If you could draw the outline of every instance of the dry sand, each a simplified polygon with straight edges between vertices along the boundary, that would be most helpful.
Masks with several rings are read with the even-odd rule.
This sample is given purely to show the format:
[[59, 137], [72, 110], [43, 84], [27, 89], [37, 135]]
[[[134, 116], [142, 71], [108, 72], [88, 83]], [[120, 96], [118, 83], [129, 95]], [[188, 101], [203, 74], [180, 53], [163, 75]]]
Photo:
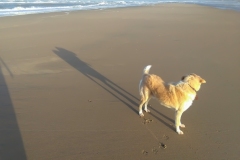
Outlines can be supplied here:
[[[144, 7], [57, 13], [32, 15], [0, 18], [0, 61], [1, 66], [0, 79], [0, 160], [45, 160], [49, 159], [60, 160], [91, 160], [130, 159], [134, 160], [147, 159], [189, 160], [198, 159], [239, 159], [240, 125], [239, 109], [240, 99], [240, 13], [232, 11], [215, 9], [207, 7], [191, 5], [169, 4]], [[166, 81], [178, 81], [184, 74], [194, 72], [206, 79], [207, 83], [203, 85], [199, 93], [199, 98], [188, 111], [183, 114], [182, 121], [186, 126], [183, 136], [177, 134], [173, 126], [174, 112], [159, 105], [156, 100], [151, 100], [151, 114], [145, 114], [145, 118], [138, 118], [138, 84], [144, 67], [149, 64], [153, 65], [150, 72], [159, 75]], [[163, 149], [163, 143], [167, 148]]]

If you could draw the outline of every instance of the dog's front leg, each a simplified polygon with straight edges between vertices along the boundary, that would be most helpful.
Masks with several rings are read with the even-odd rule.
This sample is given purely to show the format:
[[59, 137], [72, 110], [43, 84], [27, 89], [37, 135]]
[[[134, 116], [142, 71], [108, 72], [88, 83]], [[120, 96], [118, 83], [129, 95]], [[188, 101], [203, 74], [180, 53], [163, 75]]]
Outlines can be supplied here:
[[179, 110], [177, 110], [175, 114], [175, 120], [176, 132], [179, 134], [183, 134], [183, 133], [180, 129], [180, 127], [185, 127], [185, 125], [181, 124], [181, 118], [183, 111]]

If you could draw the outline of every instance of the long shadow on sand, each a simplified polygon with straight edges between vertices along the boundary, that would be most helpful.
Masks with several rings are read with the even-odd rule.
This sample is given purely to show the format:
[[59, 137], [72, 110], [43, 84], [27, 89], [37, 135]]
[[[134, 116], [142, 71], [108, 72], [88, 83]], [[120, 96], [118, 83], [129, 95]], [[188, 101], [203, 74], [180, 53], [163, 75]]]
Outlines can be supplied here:
[[13, 75], [7, 66], [1, 58], [0, 59], [0, 160], [25, 160], [27, 159], [21, 135], [13, 105], [9, 91], [4, 77], [2, 72], [2, 68], [5, 67], [8, 72], [10, 73], [11, 77], [13, 77]]
[[77, 57], [75, 53], [72, 52], [62, 48], [56, 47], [56, 50], [53, 50], [54, 53], [62, 59], [81, 73], [97, 84], [109, 93], [122, 102], [135, 112], [137, 113], [137, 111], [133, 106], [133, 105], [136, 106], [139, 104], [134, 101], [135, 100], [140, 101], [136, 97], [115, 83], [97, 71], [88, 64]]
[[[53, 50], [54, 53], [62, 59], [81, 73], [97, 84], [109, 93], [126, 105], [132, 110], [136, 113], [138, 114], [138, 107], [139, 99], [134, 96], [130, 93], [103, 75], [97, 71], [88, 64], [77, 57], [75, 53], [72, 52], [62, 48], [56, 47], [56, 50]], [[173, 127], [169, 124], [157, 116], [151, 113], [151, 115], [167, 126], [173, 130], [174, 130], [174, 127]], [[174, 122], [173, 120], [163, 114], [151, 107], [150, 108], [152, 109], [160, 115], [169, 121]], [[136, 99], [137, 103], [135, 101]]]

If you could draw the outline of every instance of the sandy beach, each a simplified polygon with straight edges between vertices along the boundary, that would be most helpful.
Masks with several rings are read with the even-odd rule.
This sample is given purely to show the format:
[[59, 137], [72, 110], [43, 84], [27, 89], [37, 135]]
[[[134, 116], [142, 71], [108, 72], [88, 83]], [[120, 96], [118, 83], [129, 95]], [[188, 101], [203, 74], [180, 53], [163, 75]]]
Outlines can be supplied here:
[[[216, 9], [202, 6], [181, 4], [163, 4], [154, 6], [56, 13], [29, 15], [0, 18], [0, 160], [118, 160], [140, 160], [144, 159], [191, 160], [227, 159], [232, 160], [239, 159], [240, 125], [239, 109], [240, 99], [240, 12]], [[183, 114], [182, 121], [187, 127], [183, 129], [184, 135], [179, 135], [175, 132], [174, 123], [174, 112], [162, 106], [155, 100], [150, 101], [150, 113], [143, 118], [138, 117], [138, 105], [139, 101], [138, 86], [142, 73], [143, 68], [149, 64], [153, 65], [150, 72], [161, 76], [166, 82], [179, 81], [183, 75], [194, 72], [202, 77], [207, 81], [198, 93], [198, 100]]]

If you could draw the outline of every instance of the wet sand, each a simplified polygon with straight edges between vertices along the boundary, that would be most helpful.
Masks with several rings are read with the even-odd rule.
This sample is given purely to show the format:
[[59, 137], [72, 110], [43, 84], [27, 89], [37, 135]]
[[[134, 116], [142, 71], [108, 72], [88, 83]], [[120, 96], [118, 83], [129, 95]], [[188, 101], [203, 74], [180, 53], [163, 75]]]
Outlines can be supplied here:
[[[60, 160], [72, 159], [80, 160], [133, 159], [184, 159], [238, 159], [240, 155], [238, 146], [240, 130], [239, 118], [240, 77], [239, 73], [240, 65], [240, 13], [232, 11], [215, 9], [196, 5], [172, 4], [144, 7], [139, 7], [115, 9], [43, 14], [0, 18], [0, 145], [0, 159], [37, 160], [49, 159]], [[174, 112], [161, 106], [156, 100], [151, 100], [150, 113], [143, 118], [138, 117], [138, 105], [139, 101], [138, 84], [144, 67], [149, 64], [153, 66], [150, 72], [161, 76], [166, 82], [173, 81], [179, 81], [184, 74], [194, 72], [206, 80], [198, 94], [198, 100], [183, 114], [182, 121], [187, 127], [183, 129], [184, 135], [178, 135], [173, 125], [174, 121]]]

